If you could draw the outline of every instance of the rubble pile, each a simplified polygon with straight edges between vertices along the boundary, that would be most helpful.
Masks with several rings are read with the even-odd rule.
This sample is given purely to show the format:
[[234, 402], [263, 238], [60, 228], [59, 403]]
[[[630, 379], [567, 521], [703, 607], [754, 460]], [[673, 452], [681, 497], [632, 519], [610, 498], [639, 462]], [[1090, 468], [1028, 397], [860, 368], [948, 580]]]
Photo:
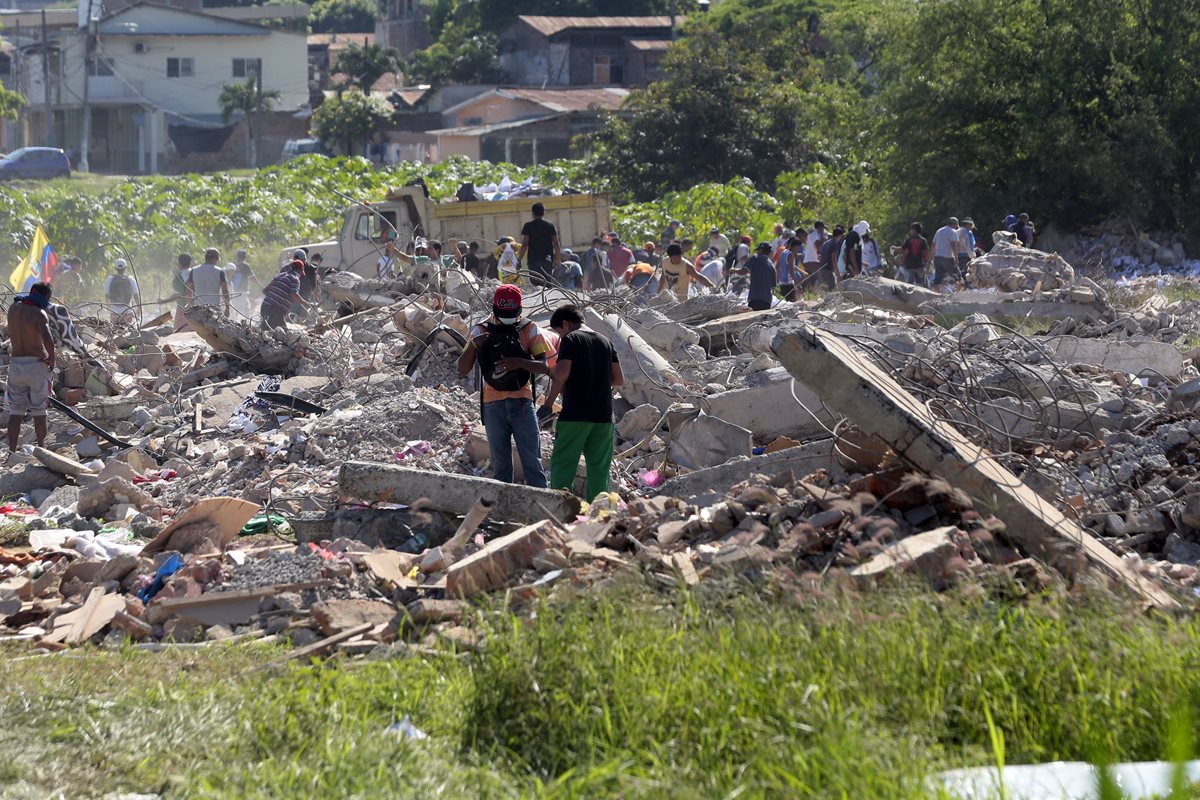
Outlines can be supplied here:
[[[996, 288], [942, 295], [884, 279], [851, 279], [825, 297], [748, 312], [735, 297], [702, 294], [680, 304], [668, 293], [639, 308], [622, 289], [594, 298], [555, 290], [527, 291], [526, 311], [542, 322], [561, 301], [581, 302], [588, 325], [613, 340], [627, 379], [617, 398], [617, 439], [611, 492], [587, 503], [575, 495], [495, 482], [474, 377], [459, 378], [455, 365], [471, 324], [484, 316], [491, 287], [466, 278], [445, 293], [447, 276], [376, 283], [338, 273], [324, 282], [338, 310], [306, 326], [265, 332], [196, 308], [187, 314], [195, 333], [175, 333], [165, 324], [119, 330], [79, 321], [91, 352], [67, 359], [55, 387], [57, 406], [47, 446], [14, 453], [0, 475], [0, 640], [21, 640], [49, 650], [90, 642], [205, 642], [253, 639], [291, 643], [295, 656], [431, 645], [478, 646], [471, 604], [494, 592], [515, 606], [546, 593], [572, 594], [627, 569], [667, 585], [737, 577], [798, 586], [836, 577], [865, 586], [901, 573], [939, 587], [989, 578], [1036, 593], [1098, 573], [1162, 608], [1200, 583], [1200, 373], [1171, 330], [1185, 331], [1194, 308], [1088, 280], [1060, 258], [1002, 244], [974, 265]], [[553, 447], [553, 425], [541, 432], [544, 460]]]

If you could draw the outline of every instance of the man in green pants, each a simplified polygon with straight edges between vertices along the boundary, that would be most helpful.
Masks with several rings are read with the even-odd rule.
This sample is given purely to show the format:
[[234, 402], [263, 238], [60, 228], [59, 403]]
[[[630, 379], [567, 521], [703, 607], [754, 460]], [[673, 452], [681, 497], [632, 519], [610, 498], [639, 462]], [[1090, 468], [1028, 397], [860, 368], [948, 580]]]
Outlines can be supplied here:
[[550, 403], [561, 392], [562, 410], [558, 419], [551, 463], [551, 489], [569, 489], [573, 486], [580, 456], [586, 460], [586, 499], [591, 501], [609, 489], [609, 475], [614, 447], [612, 388], [624, 384], [621, 366], [610, 342], [593, 331], [582, 329], [583, 318], [576, 306], [564, 305], [555, 310], [550, 321], [550, 328], [561, 336], [557, 363], [552, 371], [554, 384], [546, 399]]

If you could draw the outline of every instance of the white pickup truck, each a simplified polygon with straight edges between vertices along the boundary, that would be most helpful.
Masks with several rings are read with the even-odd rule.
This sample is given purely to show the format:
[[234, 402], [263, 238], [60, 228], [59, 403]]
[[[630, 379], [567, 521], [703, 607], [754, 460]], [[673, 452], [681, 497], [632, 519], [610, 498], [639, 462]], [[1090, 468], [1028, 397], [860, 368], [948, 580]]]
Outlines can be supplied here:
[[387, 242], [393, 240], [403, 249], [415, 237], [447, 241], [452, 238], [464, 243], [479, 242], [481, 254], [489, 253], [499, 238], [509, 235], [519, 242], [522, 226], [532, 218], [531, 207], [537, 201], [545, 206], [545, 218], [558, 228], [562, 246], [586, 249], [597, 234], [612, 229], [609, 196], [602, 194], [579, 194], [506, 200], [437, 203], [428, 198], [420, 185], [389, 190], [384, 201], [353, 205], [346, 210], [340, 238], [317, 243], [293, 245], [280, 252], [281, 261], [289, 260], [294, 249], [303, 248], [311, 255], [321, 253], [324, 265], [374, 278], [377, 264]]

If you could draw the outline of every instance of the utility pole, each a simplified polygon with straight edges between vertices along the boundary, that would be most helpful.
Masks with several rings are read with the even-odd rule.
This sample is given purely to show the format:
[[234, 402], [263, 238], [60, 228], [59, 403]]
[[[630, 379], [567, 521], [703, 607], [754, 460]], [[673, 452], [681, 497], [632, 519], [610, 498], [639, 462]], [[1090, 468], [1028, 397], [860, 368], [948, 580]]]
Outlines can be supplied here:
[[51, 92], [49, 78], [49, 52], [46, 15], [45, 7], [41, 12], [42, 65], [44, 96], [44, 122], [43, 131], [44, 145], [53, 146], [52, 127]]
[[670, 5], [671, 29], [671, 38], [673, 42], [676, 39], [677, 33], [677, 4], [676, 0], [671, 0]]
[[82, 110], [81, 141], [79, 162], [77, 166], [78, 171], [86, 173], [90, 171], [89, 156], [91, 132], [91, 108], [89, 100], [89, 78], [92, 68], [93, 50], [96, 33], [92, 16], [93, 0], [88, 0], [88, 11], [86, 16]]
[[256, 104], [255, 121], [253, 133], [252, 168], [258, 168], [258, 155], [260, 151], [263, 116], [263, 92], [262, 59], [258, 58], [256, 62], [255, 70], [256, 82]]

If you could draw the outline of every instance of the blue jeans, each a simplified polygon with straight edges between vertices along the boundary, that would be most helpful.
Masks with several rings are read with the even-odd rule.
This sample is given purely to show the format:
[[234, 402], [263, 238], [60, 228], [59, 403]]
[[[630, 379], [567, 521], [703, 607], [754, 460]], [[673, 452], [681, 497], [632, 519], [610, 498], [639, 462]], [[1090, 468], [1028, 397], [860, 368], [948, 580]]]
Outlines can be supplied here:
[[513, 483], [512, 445], [514, 441], [521, 463], [526, 485], [544, 489], [549, 484], [540, 459], [540, 443], [539, 428], [533, 403], [530, 399], [503, 399], [486, 403], [483, 408], [483, 419], [489, 446], [493, 471], [497, 480], [507, 483]]

